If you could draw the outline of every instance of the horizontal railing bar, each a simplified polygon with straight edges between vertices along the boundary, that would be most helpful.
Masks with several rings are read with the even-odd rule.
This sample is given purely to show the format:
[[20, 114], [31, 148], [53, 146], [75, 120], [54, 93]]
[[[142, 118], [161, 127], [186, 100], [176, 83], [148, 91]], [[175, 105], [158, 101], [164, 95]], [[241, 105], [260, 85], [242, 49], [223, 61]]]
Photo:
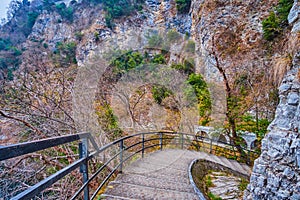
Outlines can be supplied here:
[[[206, 142], [202, 140], [208, 140], [213, 142], [214, 143], [221, 143], [221, 144], [229, 146], [234, 147], [236, 148], [237, 147], [233, 144], [228, 143], [214, 139], [208, 138], [209, 137], [196, 136], [192, 134], [183, 133], [183, 135], [186, 135], [195, 137], [197, 137], [193, 139], [196, 139], [197, 142], [201, 142], [205, 143]], [[240, 148], [244, 151], [251, 152], [258, 155], [258, 153], [254, 151], [247, 149], [243, 147]], [[188, 140], [186, 139], [184, 138], [184, 140]], [[198, 138], [201, 137], [201, 139]], [[180, 134], [182, 133], [177, 133]]]
[[100, 185], [96, 190], [90, 199], [94, 199], [98, 193], [104, 185], [110, 178], [120, 166], [121, 164], [120, 162], [110, 173], [107, 177], [106, 175], [106, 178], [102, 181]]
[[131, 149], [133, 147], [143, 143], [142, 141], [137, 143], [136, 143], [127, 147], [123, 149], [125, 151]]
[[[141, 149], [133, 153], [123, 160], [123, 162], [119, 163], [112, 171], [104, 180], [94, 193], [92, 197], [90, 198], [93, 199], [94, 199], [98, 193], [104, 185], [106, 183], [116, 170], [117, 169], [119, 168], [121, 164], [125, 162], [132, 157], [137, 154], [141, 152], [143, 150]], [[157, 146], [156, 144], [155, 146]]]
[[30, 153], [31, 153], [49, 148], [67, 143], [68, 143], [79, 140], [83, 138], [89, 137], [90, 133], [78, 133], [80, 134], [73, 135], [61, 136], [48, 139], [44, 139], [35, 141], [9, 145], [8, 146], [0, 147], [0, 161], [12, 158]]
[[147, 132], [145, 133], [138, 133], [131, 135], [120, 138], [112, 142], [105, 145], [100, 148], [99, 149], [99, 153], [103, 152], [105, 150], [111, 146], [112, 146], [119, 143], [122, 139], [124, 141], [130, 138], [132, 138], [136, 136], [139, 136], [143, 134], [147, 135], [148, 134], [158, 134], [158, 132]]
[[[214, 144], [215, 147], [218, 146], [231, 151], [236, 152], [237, 148], [233, 144], [229, 144], [224, 142], [205, 137], [201, 137], [186, 133], [170, 132], [158, 131], [160, 132], [155, 132], [137, 133], [123, 137], [99, 148], [94, 139], [89, 133], [81, 133], [74, 135], [62, 136], [48, 139], [11, 145], [4, 147], [0, 147], [0, 161], [45, 149], [85, 138], [89, 139], [96, 151], [91, 154], [86, 158], [83, 158], [78, 160], [35, 185], [16, 196], [12, 199], [24, 199], [30, 198], [36, 195], [80, 166], [84, 162], [90, 159], [114, 145], [118, 145], [122, 141], [142, 135], [156, 135], [159, 137], [145, 139], [127, 147], [117, 153], [95, 172], [89, 180], [83, 184], [77, 192], [73, 195], [72, 199], [75, 199], [92, 180], [111, 162], [123, 151], [126, 151], [135, 146], [152, 141], [160, 140], [160, 135], [167, 136], [161, 140], [170, 140], [173, 139], [178, 140], [189, 141], [194, 146], [205, 149], [211, 150], [211, 147], [197, 145], [197, 143], [210, 144]], [[119, 166], [134, 155], [144, 150], [159, 146], [161, 144], [156, 144], [147, 146], [133, 153], [115, 167], [99, 186], [93, 196], [93, 199], [103, 186], [117, 170]], [[242, 150], [248, 152], [248, 154], [253, 156], [259, 153], [241, 147]], [[217, 152], [223, 152], [217, 148], [212, 149]], [[242, 158], [249, 156], [243, 154], [238, 156]], [[168, 135], [175, 135], [175, 137], [168, 137]], [[226, 155], [232, 155], [226, 152], [225, 151]], [[179, 138], [179, 136], [184, 136], [186, 137]], [[195, 145], [193, 141], [197, 142]], [[183, 145], [187, 147], [187, 144]], [[233, 149], [227, 147], [232, 147]]]
[[[76, 198], [83, 190], [85, 186], [89, 184], [89, 182], [91, 182], [105, 167], [121, 153], [121, 151], [120, 151], [117, 153], [109, 160], [97, 170], [87, 182], [83, 184], [80, 188], [73, 196], [70, 200], [72, 200]], [[137, 142], [139, 143], [135, 143], [135, 144], [125, 148], [124, 150], [128, 150], [128, 149], [132, 148], [132, 147], [142, 143], [143, 142]], [[154, 145], [152, 145], [148, 147], [143, 148], [145, 149], [151, 148], [157, 146], [158, 146], [158, 144]], [[133, 154], [134, 155], [142, 151], [142, 149], [141, 149], [137, 151]], [[123, 161], [123, 163], [128, 159], [128, 158]], [[157, 141], [160, 138], [156, 138]], [[115, 168], [117, 169], [119, 166], [119, 165]], [[146, 143], [146, 140], [145, 141]]]
[[161, 146], [158, 144], [153, 144], [155, 145], [148, 146], [144, 148], [145, 150], [151, 148], [158, 146]]
[[[121, 153], [121, 151], [120, 151], [117, 153], [109, 160], [97, 170], [87, 182], [83, 185], [82, 186], [71, 199], [71, 200], [76, 198], [83, 190], [85, 186], [101, 172], [104, 168], [105, 167]], [[129, 159], [129, 158], [138, 153], [142, 151], [142, 149], [140, 149], [130, 156], [123, 160], [125, 161], [121, 162], [123, 163]], [[112, 171], [109, 175], [108, 180], [111, 176], [121, 164], [120, 162]], [[99, 187], [101, 187], [100, 188], [97, 193], [99, 192], [99, 191], [107, 181], [106, 178]], [[152, 145], [143, 149], [145, 149], [153, 147], [158, 146], [158, 144], [154, 145]], [[131, 146], [125, 148], [124, 150], [127, 150], [133, 146], [137, 145], [137, 142], [135, 145], [131, 145]], [[143, 142], [138, 142], [141, 143]], [[159, 139], [158, 137], [157, 139]]]
[[62, 178], [77, 168], [83, 163], [87, 160], [89, 160], [98, 152], [94, 152], [87, 157], [88, 158], [83, 158], [79, 159], [73, 163], [59, 171], [43, 180], [35, 185], [24, 191], [16, 196], [12, 198], [12, 200], [25, 199], [29, 199], [33, 197], [42, 191], [50, 186], [54, 183]]
[[147, 143], [145, 142], [155, 141], [160, 139], [158, 136], [157, 138], [153, 138], [147, 139], [145, 138], [144, 142]]

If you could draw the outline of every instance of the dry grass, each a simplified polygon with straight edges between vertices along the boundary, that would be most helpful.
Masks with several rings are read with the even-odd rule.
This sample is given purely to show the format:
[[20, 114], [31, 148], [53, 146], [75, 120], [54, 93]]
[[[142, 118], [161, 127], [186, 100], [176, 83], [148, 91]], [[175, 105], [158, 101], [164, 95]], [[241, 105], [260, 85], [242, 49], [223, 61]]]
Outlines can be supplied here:
[[280, 84], [283, 78], [287, 72], [290, 68], [292, 64], [292, 57], [289, 55], [285, 54], [285, 55], [277, 57], [273, 60], [273, 65], [272, 63], [273, 69], [273, 80], [277, 85], [281, 85]]

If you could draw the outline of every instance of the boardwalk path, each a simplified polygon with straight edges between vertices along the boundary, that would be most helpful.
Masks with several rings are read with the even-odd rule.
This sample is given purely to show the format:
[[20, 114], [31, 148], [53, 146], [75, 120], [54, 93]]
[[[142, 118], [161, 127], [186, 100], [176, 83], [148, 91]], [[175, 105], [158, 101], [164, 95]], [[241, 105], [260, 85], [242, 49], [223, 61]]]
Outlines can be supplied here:
[[203, 159], [217, 163], [218, 163], [235, 171], [245, 174], [250, 174], [250, 168], [235, 161], [205, 153], [185, 150], [169, 149], [170, 150], [159, 151], [149, 154], [144, 158], [136, 161], [124, 169], [122, 174], [118, 175], [116, 179], [109, 184], [106, 191], [102, 196], [106, 199], [164, 199], [181, 199], [179, 200], [188, 199], [190, 200], [198, 198], [189, 181], [188, 174], [188, 168], [191, 162], [196, 158]]

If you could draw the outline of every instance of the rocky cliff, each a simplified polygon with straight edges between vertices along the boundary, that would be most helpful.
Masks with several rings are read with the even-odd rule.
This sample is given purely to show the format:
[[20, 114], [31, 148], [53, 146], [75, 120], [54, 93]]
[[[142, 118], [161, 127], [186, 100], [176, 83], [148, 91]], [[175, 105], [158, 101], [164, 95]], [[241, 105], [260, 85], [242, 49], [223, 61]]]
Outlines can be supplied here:
[[[269, 127], [269, 132], [262, 142], [262, 154], [255, 162], [251, 179], [251, 181], [245, 194], [244, 199], [291, 199], [295, 200], [300, 198], [300, 186], [299, 182], [300, 176], [300, 161], [300, 145], [299, 132], [300, 128], [299, 119], [300, 114], [299, 105], [300, 80], [299, 74], [300, 60], [299, 47], [298, 52], [295, 54], [291, 68], [284, 78], [279, 88], [280, 102], [276, 110], [276, 115], [274, 120]], [[297, 37], [299, 29], [299, 2], [295, 1], [294, 5], [289, 15], [289, 23], [293, 24], [292, 32], [292, 36]], [[292, 39], [294, 43], [296, 41]]]
[[[13, 57], [15, 53], [22, 58], [19, 69], [14, 69], [15, 78], [5, 84], [6, 91], [13, 97], [24, 95], [23, 99], [10, 99], [0, 104], [6, 111], [19, 117], [33, 123], [36, 122], [29, 115], [39, 118], [55, 118], [55, 123], [63, 121], [68, 127], [58, 127], [50, 123], [61, 134], [79, 131], [89, 131], [97, 135], [101, 144], [107, 143], [107, 137], [99, 124], [95, 108], [101, 92], [121, 89], [117, 83], [104, 86], [106, 75], [113, 70], [110, 65], [110, 60], [118, 50], [123, 51], [129, 50], [152, 54], [164, 52], [166, 61], [164, 66], [170, 66], [174, 63], [181, 63], [187, 59], [193, 59], [193, 67], [198, 74], [202, 74], [209, 88], [212, 101], [211, 126], [223, 126], [226, 115], [226, 88], [224, 84], [224, 77], [228, 78], [228, 82], [237, 101], [235, 115], [241, 115], [247, 112], [259, 118], [272, 119], [276, 100], [276, 89], [282, 80], [279, 90], [280, 103], [277, 109], [275, 119], [269, 127], [270, 132], [262, 142], [262, 155], [255, 163], [251, 180], [245, 199], [300, 199], [299, 170], [300, 160], [299, 117], [300, 113], [299, 98], [299, 31], [300, 27], [299, 2], [296, 0], [288, 18], [291, 27], [284, 28], [280, 36], [272, 42], [267, 42], [263, 36], [262, 22], [279, 2], [275, 0], [230, 0], [192, 0], [189, 12], [185, 13], [178, 12], [175, 0], [145, 0], [141, 9], [126, 16], [115, 19], [113, 27], [108, 27], [106, 11], [103, 5], [92, 1], [71, 1], [69, 7], [73, 11], [72, 18], [66, 20], [66, 7], [53, 5], [35, 13], [33, 9], [41, 7], [40, 1], [32, 1], [32, 7], [26, 6], [25, 12], [31, 11], [36, 17], [33, 24], [26, 25], [28, 34], [18, 34], [25, 23], [19, 15], [2, 28], [1, 37], [16, 36], [16, 41], [10, 41], [23, 51], [21, 56], [13, 47], [8, 54]], [[183, 85], [184, 79], [174, 70], [160, 74], [152, 84], [165, 84], [172, 87], [176, 81]], [[164, 114], [162, 107], [148, 101], [147, 110], [150, 104], [153, 110], [143, 114], [141, 118], [145, 119], [154, 116], [160, 120]], [[54, 131], [40, 121], [41, 130], [49, 133]], [[165, 46], [171, 30], [177, 38]], [[153, 46], [149, 46], [150, 37], [159, 39], [159, 43]], [[191, 126], [199, 122], [195, 115], [185, 115], [192, 119]], [[186, 48], [188, 44], [195, 47], [190, 50]], [[123, 85], [130, 85], [129, 78]], [[22, 84], [26, 86], [24, 90], [20, 90]], [[117, 113], [120, 107], [113, 107]], [[0, 73], [0, 81], [5, 77]], [[22, 131], [16, 130], [16, 136]], [[182, 117], [186, 114], [181, 110]], [[118, 117], [122, 117], [120, 111]]]
[[[240, 109], [245, 111], [253, 108], [253, 99], [255, 99], [255, 105], [261, 111], [258, 117], [272, 118], [271, 110], [274, 106], [266, 100], [269, 92], [273, 90], [271, 76], [272, 70], [264, 68], [272, 59], [266, 55], [262, 34], [261, 22], [268, 14], [271, 9], [276, 5], [276, 1], [227, 1], [223, 0], [213, 1], [192, 1], [190, 11], [186, 13], [179, 13], [176, 7], [176, 1], [146, 0], [143, 5], [143, 9], [128, 16], [116, 19], [114, 28], [109, 28], [106, 23], [106, 12], [101, 4], [96, 4], [91, 1], [72, 1], [68, 7], [73, 10], [72, 18], [68, 20], [62, 14], [59, 6], [49, 6], [42, 10], [37, 17], [30, 33], [24, 43], [18, 45], [25, 50], [22, 55], [23, 59], [20, 69], [24, 70], [28, 65], [33, 68], [33, 62], [35, 66], [47, 65], [56, 66], [58, 62], [70, 56], [64, 52], [60, 59], [57, 54], [61, 47], [67, 47], [72, 44], [76, 46], [75, 52], [77, 68], [75, 74], [72, 94], [72, 115], [79, 130], [89, 130], [96, 129], [92, 132], [97, 132], [98, 127], [93, 115], [95, 96], [99, 89], [98, 81], [108, 66], [107, 54], [117, 49], [122, 50], [132, 49], [142, 51], [148, 48], [149, 35], [157, 34], [162, 36], [163, 40], [167, 40], [166, 35], [172, 29], [195, 42], [194, 56], [185, 52], [186, 40], [181, 40], [171, 43], [168, 47], [160, 46], [159, 48], [170, 53], [167, 65], [182, 62], [187, 58], [194, 60], [193, 64], [196, 72], [202, 74], [208, 84], [212, 99], [211, 126], [223, 126], [226, 110], [226, 101], [225, 88], [222, 77], [215, 65], [215, 59], [212, 53], [217, 53], [220, 61], [231, 84], [234, 85], [236, 77], [247, 77], [248, 85], [251, 85], [253, 95], [248, 97], [246, 108]], [[257, 82], [264, 82], [265, 87], [259, 91]], [[41, 4], [33, 0], [32, 7], [39, 8]], [[21, 19], [13, 18], [11, 24], [19, 24]], [[283, 51], [277, 57], [286, 57], [287, 52]], [[9, 31], [4, 27], [3, 32], [7, 35]], [[29, 56], [34, 54], [38, 57]], [[35, 10], [25, 7], [31, 11]], [[14, 34], [18, 35], [15, 30]]]

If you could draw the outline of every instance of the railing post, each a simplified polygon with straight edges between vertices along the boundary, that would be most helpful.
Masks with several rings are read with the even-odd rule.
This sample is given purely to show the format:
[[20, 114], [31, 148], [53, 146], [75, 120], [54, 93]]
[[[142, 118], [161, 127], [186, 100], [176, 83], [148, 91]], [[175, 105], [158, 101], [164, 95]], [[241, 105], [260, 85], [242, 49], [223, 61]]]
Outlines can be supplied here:
[[184, 140], [183, 133], [181, 133], [181, 149], [183, 149], [184, 145]]
[[159, 140], [160, 150], [164, 149], [163, 148], [163, 134], [161, 131], [159, 134], [160, 139], [159, 137]]
[[[79, 157], [82, 158], [87, 158], [89, 153], [88, 150], [88, 142], [87, 138], [83, 138], [79, 144]], [[80, 167], [80, 172], [82, 173], [83, 179], [83, 183], [86, 183], [88, 180], [88, 162], [86, 159], [85, 161]], [[88, 184], [84, 189], [84, 200], [89, 200], [89, 189]]]
[[247, 158], [246, 164], [247, 162], [248, 166], [249, 164], [250, 166], [251, 158], [250, 150], [246, 150], [248, 151], [247, 155], [248, 153]]
[[119, 173], [122, 173], [123, 163], [123, 148], [124, 144], [123, 143], [123, 138], [120, 142], [120, 164]]
[[145, 143], [144, 145], [145, 139], [145, 135], [143, 132], [142, 137], [142, 158], [144, 158], [144, 153]]
[[210, 153], [212, 153], [212, 139], [210, 139]]

